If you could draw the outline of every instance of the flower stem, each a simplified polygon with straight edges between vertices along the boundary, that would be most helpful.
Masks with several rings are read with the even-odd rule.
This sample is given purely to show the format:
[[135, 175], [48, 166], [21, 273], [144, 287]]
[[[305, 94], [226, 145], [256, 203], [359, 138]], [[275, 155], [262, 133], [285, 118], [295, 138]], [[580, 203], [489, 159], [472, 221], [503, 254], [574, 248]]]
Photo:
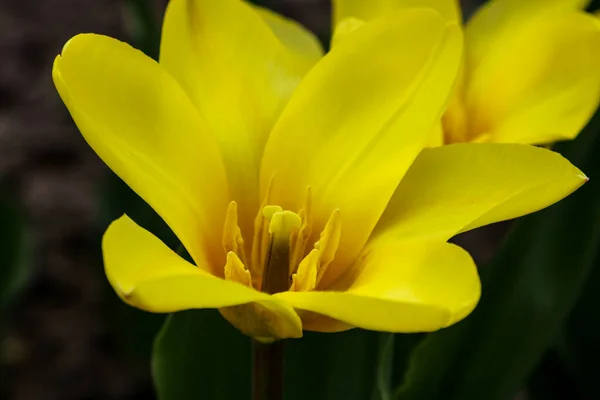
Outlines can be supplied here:
[[279, 340], [269, 344], [266, 344], [253, 340], [253, 400], [283, 400], [283, 364], [284, 346], [283, 341]]

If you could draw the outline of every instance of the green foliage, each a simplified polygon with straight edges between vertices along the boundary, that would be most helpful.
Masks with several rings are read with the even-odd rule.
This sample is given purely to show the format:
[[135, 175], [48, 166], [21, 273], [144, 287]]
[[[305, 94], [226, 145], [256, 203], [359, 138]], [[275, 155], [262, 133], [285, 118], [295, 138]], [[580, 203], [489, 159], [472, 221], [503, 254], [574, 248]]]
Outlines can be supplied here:
[[190, 310], [170, 315], [155, 342], [152, 366], [154, 381], [159, 400], [190, 400], [207, 399], [224, 400], [228, 399], [237, 400], [250, 399], [251, 377], [251, 341], [234, 328], [215, 310]]
[[337, 333], [321, 333], [305, 332], [303, 339], [286, 341], [286, 353], [285, 400], [313, 399], [317, 400], [336, 399], [355, 400], [386, 400], [388, 393], [388, 364], [387, 351], [393, 344], [393, 335], [356, 329], [345, 332]]
[[[579, 398], [592, 400], [600, 398], [600, 387], [597, 380], [600, 372], [600, 366], [597, 362], [600, 358], [600, 314], [597, 309], [600, 302], [600, 256], [596, 257], [593, 269], [587, 280], [584, 290], [576, 306], [571, 313], [560, 337], [555, 346], [548, 354], [537, 372], [538, 379], [531, 384], [531, 391], [536, 394], [543, 390], [542, 395], [533, 398], [542, 399], [545, 393], [558, 391], [552, 386], [548, 389], [548, 386], [557, 382], [569, 383], [569, 390], [572, 398]], [[574, 397], [573, 393], [577, 393], [579, 397]]]
[[599, 290], [600, 280], [600, 263], [596, 263], [595, 270], [589, 280], [590, 286], [586, 292], [571, 318], [558, 349], [561, 358], [580, 390], [584, 395], [586, 399], [600, 399], [600, 386], [598, 382], [600, 351], [600, 314], [597, 307], [600, 302], [600, 294]]

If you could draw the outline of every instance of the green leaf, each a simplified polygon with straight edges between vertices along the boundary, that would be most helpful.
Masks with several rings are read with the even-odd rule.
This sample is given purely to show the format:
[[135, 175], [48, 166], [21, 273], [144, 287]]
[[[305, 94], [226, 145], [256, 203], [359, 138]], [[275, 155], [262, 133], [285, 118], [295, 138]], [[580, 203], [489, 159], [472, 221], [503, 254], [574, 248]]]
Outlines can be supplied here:
[[405, 371], [407, 370], [410, 360], [412, 352], [423, 339], [427, 335], [420, 333], [414, 333], [410, 334], [394, 334], [394, 340], [391, 371], [391, 378], [390, 385], [392, 389], [400, 386], [403, 383]]
[[377, 367], [376, 384], [372, 399], [375, 400], [392, 400], [392, 377], [394, 357], [394, 351], [395, 335], [391, 333], [381, 333], [379, 336], [379, 348], [378, 355], [379, 361]]
[[397, 391], [396, 398], [413, 400], [428, 399], [494, 400], [511, 399], [531, 373], [543, 354], [554, 341], [562, 325], [573, 306], [590, 272], [600, 238], [600, 179], [594, 179], [593, 173], [600, 170], [600, 139], [597, 134], [599, 117], [576, 141], [558, 146], [562, 153], [585, 172], [591, 173], [592, 179], [577, 192], [552, 207], [521, 219], [496, 257], [481, 269], [482, 299], [473, 314], [455, 326], [429, 335], [414, 351], [403, 384]]
[[237, 400], [250, 399], [251, 387], [251, 341], [234, 328], [215, 310], [192, 310], [175, 313], [169, 316], [155, 341], [152, 366], [154, 381], [159, 400], [196, 400], [200, 399]]
[[386, 396], [390, 363], [388, 358], [379, 356], [391, 352], [393, 335], [354, 329], [346, 332], [336, 333], [325, 333], [305, 332], [303, 339], [287, 340], [285, 352], [285, 400], [324, 400], [329, 399], [360, 400], [370, 399], [386, 400]]
[[23, 287], [30, 275], [32, 265], [30, 261], [32, 246], [32, 239], [25, 225], [23, 213], [16, 200], [4, 187], [0, 187], [0, 313], [5, 310], [19, 290]]
[[582, 394], [582, 398], [589, 399], [600, 399], [600, 386], [598, 379], [600, 352], [600, 314], [597, 309], [600, 302], [600, 257], [597, 257], [592, 272], [587, 281], [585, 289], [576, 306], [571, 314], [555, 350], [562, 363], [566, 376], [574, 381], [574, 384]]

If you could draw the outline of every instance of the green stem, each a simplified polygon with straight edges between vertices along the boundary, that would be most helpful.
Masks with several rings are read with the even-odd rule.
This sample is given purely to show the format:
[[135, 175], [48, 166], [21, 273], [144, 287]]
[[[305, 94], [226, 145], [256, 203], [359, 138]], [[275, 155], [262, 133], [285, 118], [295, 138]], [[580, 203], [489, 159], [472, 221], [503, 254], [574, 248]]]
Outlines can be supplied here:
[[283, 366], [284, 344], [281, 340], [266, 344], [253, 340], [253, 395], [252, 400], [283, 400]]

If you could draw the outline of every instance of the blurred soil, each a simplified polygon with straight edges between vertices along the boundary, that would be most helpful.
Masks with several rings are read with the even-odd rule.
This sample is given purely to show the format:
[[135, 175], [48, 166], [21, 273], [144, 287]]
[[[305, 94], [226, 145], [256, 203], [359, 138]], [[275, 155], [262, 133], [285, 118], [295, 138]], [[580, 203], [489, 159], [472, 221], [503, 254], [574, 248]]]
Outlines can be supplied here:
[[107, 171], [79, 135], [53, 87], [51, 76], [51, 66], [54, 58], [68, 38], [79, 32], [95, 32], [123, 38], [119, 0], [2, 0], [0, 7], [0, 174], [17, 194], [25, 207], [29, 226], [35, 238], [34, 275], [26, 291], [10, 314], [2, 342], [2, 373], [1, 398], [18, 400], [121, 399], [147, 398], [151, 393], [148, 376], [140, 373], [117, 354], [103, 308], [105, 299], [104, 280], [94, 246], [94, 223], [98, 217], [97, 184]]

